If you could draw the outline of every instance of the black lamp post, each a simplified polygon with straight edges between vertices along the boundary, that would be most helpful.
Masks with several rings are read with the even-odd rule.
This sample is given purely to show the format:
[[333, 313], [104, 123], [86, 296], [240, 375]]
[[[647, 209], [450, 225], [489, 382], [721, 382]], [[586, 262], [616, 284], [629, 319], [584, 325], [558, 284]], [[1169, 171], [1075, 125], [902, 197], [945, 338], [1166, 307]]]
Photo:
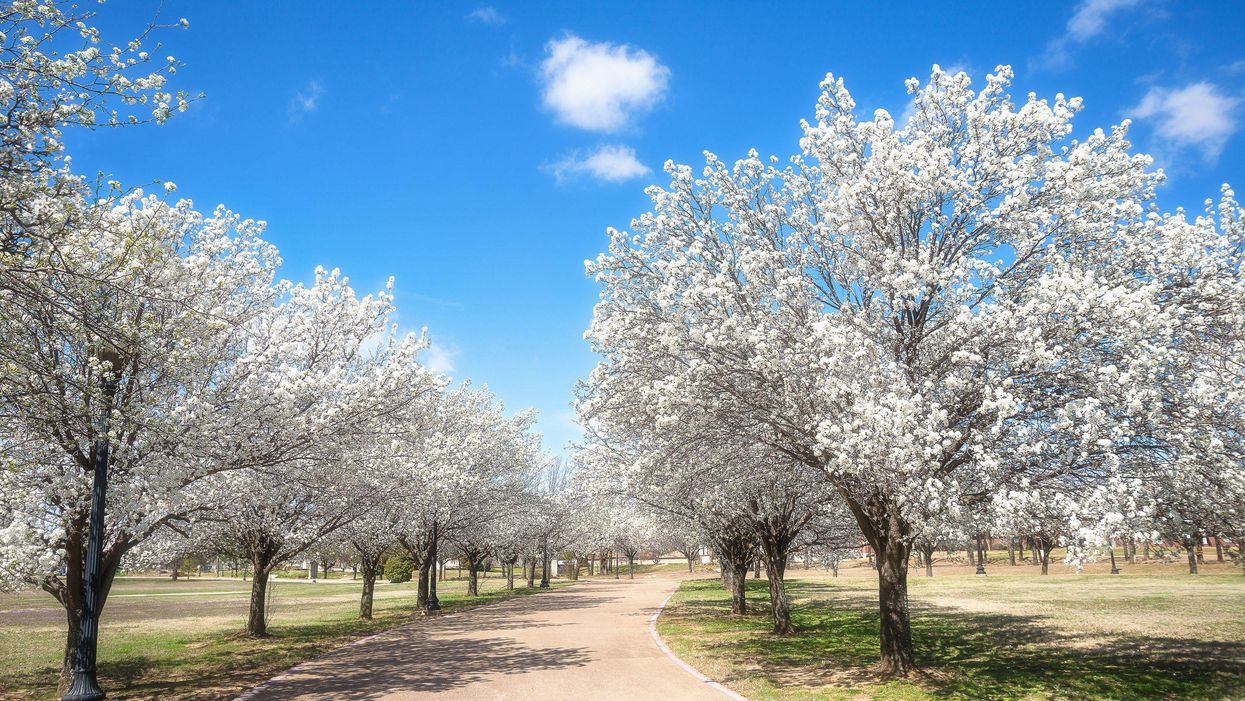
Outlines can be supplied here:
[[[117, 376], [104, 376], [101, 380], [102, 407], [98, 416], [93, 451], [93, 481], [88, 538], [82, 581], [82, 605], [79, 618], [79, 630], [70, 689], [62, 696], [62, 701], [101, 701], [106, 695], [98, 685], [96, 659], [102, 583], [101, 566], [110, 445], [108, 437], [111, 409], [118, 383]], [[111, 372], [115, 372], [120, 368], [119, 356], [110, 350], [97, 353], [98, 359], [109, 363]]]
[[538, 588], [550, 588], [549, 569], [548, 536], [547, 534], [543, 537], [542, 544], [542, 577]]
[[428, 596], [425, 605], [425, 611], [434, 611], [440, 609], [439, 601], [436, 592], [438, 569], [438, 524], [434, 521], [432, 531], [430, 550], [431, 567], [429, 571], [428, 590]]
[[981, 534], [979, 532], [976, 536], [977, 562], [976, 575], [981, 576], [987, 575], [984, 566], [984, 554]]

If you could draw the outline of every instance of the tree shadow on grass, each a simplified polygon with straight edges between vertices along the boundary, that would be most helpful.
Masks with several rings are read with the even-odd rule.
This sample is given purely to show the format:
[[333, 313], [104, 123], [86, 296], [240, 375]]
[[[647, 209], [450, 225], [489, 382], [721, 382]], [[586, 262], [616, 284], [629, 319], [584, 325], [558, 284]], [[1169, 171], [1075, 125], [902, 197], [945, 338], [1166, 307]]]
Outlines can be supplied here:
[[[1245, 697], [1245, 644], [1164, 636], [1066, 633], [1052, 628], [1039, 617], [996, 613], [977, 613], [949, 607], [921, 606], [912, 616], [915, 647], [922, 673], [912, 681], [936, 698], [976, 701], [1042, 698], [1111, 700], [1160, 699], [1216, 700]], [[877, 606], [864, 596], [826, 584], [795, 580], [786, 585], [796, 601], [792, 616], [799, 632], [786, 638], [767, 634], [769, 624], [764, 589], [749, 582], [748, 591], [752, 614], [734, 618], [723, 612], [724, 596], [712, 584], [694, 586], [670, 621], [725, 633], [714, 638], [713, 653], [731, 658], [733, 668], [749, 676], [762, 676], [778, 687], [793, 685], [858, 689], [876, 683], [879, 625]]]

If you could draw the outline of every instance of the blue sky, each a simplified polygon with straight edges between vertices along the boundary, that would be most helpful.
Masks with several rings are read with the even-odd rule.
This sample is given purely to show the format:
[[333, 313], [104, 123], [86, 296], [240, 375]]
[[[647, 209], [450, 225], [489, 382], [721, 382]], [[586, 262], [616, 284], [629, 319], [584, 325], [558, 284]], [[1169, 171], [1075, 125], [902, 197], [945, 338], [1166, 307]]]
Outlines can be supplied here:
[[[200, 3], [165, 0], [162, 20], [189, 19], [190, 28], [165, 32], [162, 50], [184, 62], [175, 85], [206, 97], [166, 126], [70, 135], [68, 142], [79, 172], [103, 171], [133, 186], [168, 179], [206, 211], [221, 203], [246, 216], [269, 221], [268, 237], [283, 251], [285, 277], [307, 281], [316, 265], [342, 268], [359, 290], [375, 290], [393, 274], [402, 326], [428, 329], [436, 345], [430, 361], [457, 377], [488, 384], [512, 409], [535, 406], [550, 448], [577, 437], [570, 406], [572, 387], [595, 363], [582, 336], [598, 291], [583, 274], [583, 261], [601, 251], [606, 226], [624, 227], [647, 207], [643, 186], [661, 180], [664, 160], [698, 163], [707, 148], [730, 160], [752, 149], [783, 156], [796, 152], [800, 119], [809, 116], [826, 72], [844, 76], [865, 116], [881, 106], [900, 116], [905, 106], [904, 78], [927, 76], [932, 63], [969, 71], [977, 80], [999, 63], [1015, 66], [1015, 95], [1080, 95], [1087, 105], [1077, 121], [1079, 135], [1132, 117], [1135, 147], [1155, 154], [1170, 176], [1160, 199], [1166, 208], [1196, 208], [1225, 181], [1242, 183], [1245, 105], [1245, 3], [1180, 3], [1155, 0], [1093, 0], [1077, 3], [998, 3], [993, 11], [984, 3], [609, 3]], [[103, 36], [119, 41], [152, 16], [156, 2], [125, 0], [101, 8]]]

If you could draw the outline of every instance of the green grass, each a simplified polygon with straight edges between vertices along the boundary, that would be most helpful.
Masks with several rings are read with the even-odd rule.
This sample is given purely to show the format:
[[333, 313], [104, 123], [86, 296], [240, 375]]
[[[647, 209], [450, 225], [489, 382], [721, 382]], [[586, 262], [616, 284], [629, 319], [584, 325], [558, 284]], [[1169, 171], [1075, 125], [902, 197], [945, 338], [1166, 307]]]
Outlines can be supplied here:
[[[102, 616], [99, 653], [100, 681], [111, 699], [195, 699], [228, 698], [304, 660], [358, 638], [417, 619], [415, 583], [377, 586], [372, 621], [357, 620], [361, 582], [318, 584], [289, 579], [270, 583], [274, 590], [268, 638], [256, 640], [243, 635], [251, 582], [189, 578], [174, 582], [167, 579], [118, 578]], [[53, 699], [63, 646], [66, 622], [62, 609], [47, 595], [37, 591], [0, 596], [0, 699]], [[504, 590], [504, 580], [494, 574], [481, 580], [481, 597], [465, 597], [465, 580], [438, 583], [438, 594], [443, 607], [449, 611], [540, 591], [535, 589]]]
[[1185, 575], [1006, 577], [953, 576], [911, 579], [910, 602], [914, 639], [921, 673], [908, 680], [878, 681], [875, 672], [879, 628], [875, 580], [869, 577], [815, 577], [789, 581], [796, 635], [780, 638], [770, 634], [766, 580], [748, 580], [749, 615], [730, 616], [728, 595], [717, 580], [685, 581], [659, 621], [659, 630], [675, 652], [710, 676], [721, 680], [752, 699], [915, 701], [920, 700], [1175, 699], [1212, 700], [1245, 698], [1245, 578], [1238, 573], [1190, 577]]

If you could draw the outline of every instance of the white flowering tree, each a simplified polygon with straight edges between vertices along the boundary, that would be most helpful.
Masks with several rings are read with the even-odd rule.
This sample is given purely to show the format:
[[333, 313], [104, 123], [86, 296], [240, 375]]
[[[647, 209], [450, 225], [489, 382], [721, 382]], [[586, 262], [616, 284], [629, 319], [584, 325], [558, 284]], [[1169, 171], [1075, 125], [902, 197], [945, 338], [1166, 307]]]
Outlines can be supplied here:
[[212, 460], [221, 470], [215, 479], [198, 484], [197, 496], [215, 507], [205, 518], [215, 520], [250, 558], [254, 576], [247, 632], [254, 637], [266, 635], [265, 606], [267, 579], [273, 568], [302, 553], [350, 520], [382, 507], [379, 499], [368, 497], [374, 487], [366, 473], [378, 462], [372, 446], [387, 425], [423, 416], [425, 404], [441, 388], [441, 380], [417, 361], [417, 353], [427, 345], [421, 337], [388, 338], [378, 355], [368, 354], [369, 341], [388, 330], [392, 304], [389, 292], [358, 297], [338, 271], [317, 270], [315, 284], [289, 286], [282, 303], [256, 318], [249, 327], [247, 352], [234, 363], [244, 380], [223, 382], [217, 401], [224, 425]]
[[[95, 24], [94, 13], [61, 3], [36, 0], [18, 0], [0, 9], [0, 124], [0, 297], [5, 303], [49, 301], [40, 271], [54, 265], [67, 275], [76, 272], [58, 258], [72, 231], [87, 228], [100, 211], [80, 206], [80, 198], [92, 198], [84, 181], [69, 170], [64, 151], [65, 130], [162, 122], [188, 106], [186, 94], [171, 92], [167, 84], [178, 65], [173, 57], [150, 55], [152, 35], [171, 26], [151, 22], [128, 41], [106, 40]], [[108, 184], [113, 196], [121, 186]]]
[[687, 166], [668, 165], [669, 187], [649, 189], [654, 209], [632, 222], [632, 232], [612, 231], [609, 250], [587, 266], [603, 288], [589, 335], [603, 361], [591, 376], [582, 412], [604, 430], [678, 430], [702, 414], [824, 474], [845, 501], [878, 559], [882, 673], [904, 676], [915, 667], [906, 598], [908, 558], [924, 514], [952, 514], [1002, 488], [1093, 480], [1120, 469], [1119, 453], [1142, 417], [1162, 406], [1158, 378], [1171, 356], [1176, 328], [1213, 284], [1174, 293], [1167, 284], [1181, 262], [1164, 240], [1170, 222], [1152, 211], [1153, 190], [1162, 175], [1149, 170], [1150, 158], [1130, 153], [1125, 125], [1070, 139], [1079, 98], [1011, 100], [1011, 70], [1002, 66], [975, 92], [967, 75], [933, 71], [927, 85], [909, 81], [914, 116], [899, 125], [883, 109], [863, 120], [841, 79], [827, 77], [813, 122], [804, 124], [803, 152], [784, 167], [752, 155], [731, 166], [710, 155], [700, 178]]
[[0, 363], [6, 368], [0, 379], [2, 454], [7, 467], [0, 472], [0, 520], [5, 525], [0, 544], [0, 568], [5, 584], [43, 588], [64, 605], [68, 621], [66, 670], [77, 642], [93, 478], [98, 464], [105, 465], [108, 490], [101, 531], [100, 594], [93, 613], [102, 609], [112, 579], [124, 553], [171, 523], [186, 520], [196, 507], [184, 497], [188, 488], [216, 471], [201, 449], [217, 439], [220, 424], [211, 411], [220, 381], [230, 373], [246, 342], [244, 330], [259, 311], [271, 303], [276, 250], [258, 238], [262, 226], [221, 209], [209, 217], [196, 212], [188, 200], [172, 204], [139, 192], [92, 206], [91, 228], [63, 231], [58, 246], [58, 265], [41, 271], [42, 302], [8, 308], [0, 318]]
[[539, 446], [539, 435], [530, 432], [536, 416], [530, 409], [507, 418], [504, 407], [486, 387], [477, 388], [465, 383], [437, 395], [427, 421], [396, 428], [399, 447], [392, 465], [395, 496], [398, 544], [420, 573], [416, 600], [421, 607], [435, 601], [436, 563], [442, 540], [450, 541], [466, 529], [475, 529], [494, 516], [485, 510], [492, 499], [507, 500], [533, 468]]

